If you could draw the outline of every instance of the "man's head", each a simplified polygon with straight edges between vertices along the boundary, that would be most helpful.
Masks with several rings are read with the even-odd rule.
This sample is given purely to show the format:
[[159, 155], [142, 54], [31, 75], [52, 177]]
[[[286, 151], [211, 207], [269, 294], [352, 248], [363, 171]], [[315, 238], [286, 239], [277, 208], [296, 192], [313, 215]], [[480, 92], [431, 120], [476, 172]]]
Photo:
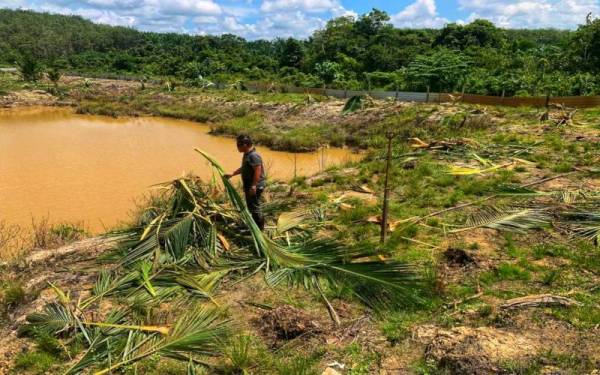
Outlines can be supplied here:
[[238, 151], [244, 153], [249, 151], [252, 149], [253, 145], [251, 138], [247, 135], [239, 135], [236, 140]]

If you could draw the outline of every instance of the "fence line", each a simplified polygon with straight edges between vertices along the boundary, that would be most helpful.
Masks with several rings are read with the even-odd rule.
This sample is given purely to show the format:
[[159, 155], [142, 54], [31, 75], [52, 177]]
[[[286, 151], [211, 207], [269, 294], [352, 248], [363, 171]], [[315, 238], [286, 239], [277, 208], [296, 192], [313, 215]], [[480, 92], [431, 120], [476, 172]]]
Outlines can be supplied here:
[[557, 97], [546, 96], [540, 97], [505, 97], [455, 93], [432, 93], [393, 91], [361, 90], [350, 90], [319, 88], [305, 88], [290, 86], [266, 85], [268, 84], [254, 83], [243, 84], [249, 91], [256, 92], [278, 90], [282, 92], [295, 93], [303, 93], [335, 97], [344, 99], [357, 95], [367, 95], [379, 99], [393, 99], [406, 102], [437, 103], [458, 101], [463, 103], [487, 105], [496, 105], [517, 107], [521, 106], [544, 107], [551, 105], [561, 105], [569, 107], [591, 107], [600, 106], [600, 96], [579, 96]]
[[[582, 108], [600, 106], [600, 96], [577, 96], [555, 97], [550, 96], [526, 97], [505, 97], [455, 93], [412, 92], [368, 90], [354, 90], [319, 88], [307, 88], [283, 85], [269, 84], [257, 82], [244, 83], [244, 87], [251, 92], [280, 91], [286, 93], [301, 93], [334, 97], [343, 99], [358, 95], [367, 95], [379, 99], [392, 99], [405, 102], [434, 103], [452, 102], [456, 101], [464, 103], [486, 105], [495, 105], [516, 107], [521, 106], [544, 107], [551, 105], [559, 105]], [[140, 80], [142, 77], [111, 74], [82, 74], [72, 73], [70, 74], [94, 78], [116, 79], [129, 81]], [[213, 88], [218, 89], [225, 89], [232, 86], [221, 82], [215, 82]], [[162, 81], [150, 80], [147, 82], [156, 84]]]

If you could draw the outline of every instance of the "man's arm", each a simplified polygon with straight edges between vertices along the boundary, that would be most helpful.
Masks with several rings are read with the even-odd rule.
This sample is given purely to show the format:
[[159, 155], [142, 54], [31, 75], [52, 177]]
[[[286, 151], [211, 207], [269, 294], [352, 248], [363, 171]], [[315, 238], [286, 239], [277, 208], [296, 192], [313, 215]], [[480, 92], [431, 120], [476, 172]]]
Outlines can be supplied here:
[[261, 177], [262, 171], [262, 165], [260, 164], [253, 167], [254, 172], [252, 185], [250, 189], [251, 192], [256, 193], [258, 183], [259, 183]]
[[236, 170], [231, 174], [225, 174], [224, 177], [226, 177], [228, 179], [232, 177], [240, 174], [241, 172], [241, 168], [239, 168]]

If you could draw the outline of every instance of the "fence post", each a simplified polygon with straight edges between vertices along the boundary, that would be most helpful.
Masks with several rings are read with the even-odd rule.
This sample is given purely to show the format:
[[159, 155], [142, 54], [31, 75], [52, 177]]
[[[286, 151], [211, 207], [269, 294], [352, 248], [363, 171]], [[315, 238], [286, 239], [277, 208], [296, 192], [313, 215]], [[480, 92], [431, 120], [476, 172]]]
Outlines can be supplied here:
[[467, 85], [463, 84], [461, 93], [460, 102], [462, 103], [464, 101], [464, 97], [466, 88], [466, 86]]
[[348, 91], [347, 86], [344, 90], [344, 97], [346, 100], [347, 97], [347, 93]]
[[389, 177], [390, 167], [392, 156], [392, 142], [395, 135], [391, 132], [388, 131], [386, 135], [387, 141], [388, 139], [385, 172], [384, 193], [381, 225], [380, 242], [382, 245], [385, 243], [387, 231], [388, 214], [389, 198]]
[[430, 93], [430, 86], [428, 85], [427, 84], [426, 100], [426, 101], [424, 102], [429, 103]]
[[396, 89], [395, 92], [396, 90], [395, 95], [395, 101], [398, 101], [399, 99], [399, 89], [397, 84], [395, 88]]
[[545, 106], [547, 111], [549, 112], [550, 100], [550, 94], [548, 93], [547, 92]]

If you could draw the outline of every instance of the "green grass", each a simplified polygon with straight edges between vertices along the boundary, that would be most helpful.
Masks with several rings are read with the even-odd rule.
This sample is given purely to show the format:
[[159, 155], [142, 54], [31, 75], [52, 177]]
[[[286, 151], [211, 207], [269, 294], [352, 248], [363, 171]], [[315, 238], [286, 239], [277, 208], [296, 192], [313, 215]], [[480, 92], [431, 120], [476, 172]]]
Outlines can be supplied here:
[[413, 327], [420, 322], [427, 321], [429, 317], [421, 311], [394, 311], [386, 315], [382, 322], [380, 324], [380, 328], [383, 334], [391, 344], [396, 344], [411, 336], [410, 335]]
[[2, 306], [4, 310], [12, 309], [18, 306], [24, 302], [26, 298], [26, 292], [20, 282], [7, 281], [5, 282], [0, 282], [0, 306]]
[[505, 373], [520, 375], [537, 375], [542, 373], [543, 369], [549, 367], [555, 367], [561, 370], [557, 373], [573, 375], [588, 373], [594, 369], [595, 365], [587, 358], [577, 354], [561, 353], [556, 353], [552, 351], [546, 351], [524, 362], [520, 362], [508, 361], [500, 364], [500, 369]]
[[17, 374], [45, 374], [58, 363], [58, 359], [51, 354], [41, 351], [31, 351], [27, 352], [21, 353], [16, 357], [14, 368]]
[[501, 281], [527, 281], [531, 279], [531, 274], [529, 271], [518, 265], [507, 263], [506, 262], [498, 265], [495, 270], [487, 272], [482, 273], [480, 277], [480, 281], [485, 284], [488, 285]]

